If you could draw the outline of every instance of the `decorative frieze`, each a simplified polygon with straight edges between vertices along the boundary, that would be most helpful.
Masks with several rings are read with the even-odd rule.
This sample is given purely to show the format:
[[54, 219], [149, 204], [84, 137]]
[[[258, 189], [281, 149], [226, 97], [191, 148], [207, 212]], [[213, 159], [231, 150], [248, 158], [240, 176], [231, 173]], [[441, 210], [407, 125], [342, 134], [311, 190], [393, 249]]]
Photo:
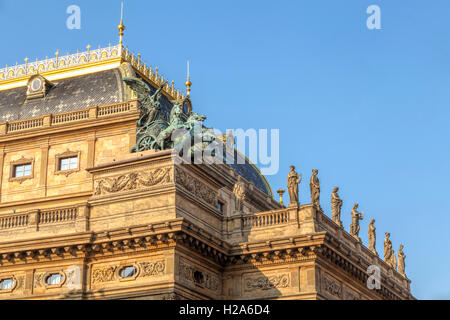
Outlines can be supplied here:
[[219, 287], [219, 278], [215, 275], [210, 273], [203, 270], [198, 269], [190, 265], [180, 261], [179, 268], [179, 272], [180, 280], [188, 284], [193, 285], [213, 291], [218, 291]]
[[216, 207], [217, 201], [217, 192], [210, 188], [205, 185], [195, 178], [189, 175], [181, 169], [176, 168], [175, 173], [176, 171], [176, 183], [180, 185], [195, 196], [201, 199], [212, 206]]
[[94, 195], [96, 196], [134, 190], [166, 184], [172, 182], [171, 168], [159, 168], [153, 170], [142, 172], [134, 172], [116, 177], [110, 178], [106, 178], [96, 181], [95, 191]]
[[[165, 274], [166, 268], [166, 262], [163, 260], [157, 260], [153, 261], [147, 261], [141, 262], [134, 264], [129, 264], [136, 268], [136, 276], [131, 280], [136, 280], [139, 278], [157, 276]], [[110, 282], [117, 281], [121, 281], [119, 274], [124, 265], [119, 265], [107, 266], [103, 266], [94, 268], [92, 272], [91, 283], [94, 284]]]
[[344, 290], [344, 294], [343, 299], [346, 300], [361, 300], [360, 295], [352, 290], [351, 290], [347, 288]]
[[162, 260], [158, 261], [148, 262], [142, 262], [139, 264], [141, 269], [141, 273], [140, 276], [144, 277], [160, 275], [164, 274], [165, 268], [165, 262]]
[[34, 279], [33, 286], [35, 288], [39, 288], [44, 287], [44, 279], [45, 273], [37, 273], [34, 275]]
[[261, 275], [262, 276], [251, 277], [244, 279], [245, 291], [249, 292], [254, 291], [264, 291], [281, 288], [286, 288], [291, 286], [291, 281], [289, 272], [283, 274], [271, 275], [267, 276]]
[[109, 282], [114, 280], [115, 271], [117, 267], [115, 266], [108, 266], [110, 267], [105, 267], [94, 269], [92, 273], [92, 282], [93, 284], [100, 283]]
[[341, 284], [337, 281], [329, 277], [325, 276], [322, 277], [323, 289], [324, 291], [338, 298], [342, 298], [342, 288]]
[[14, 290], [21, 291], [19, 290], [24, 290], [25, 288], [24, 289], [25, 283], [25, 276], [17, 276], [16, 278], [17, 284]]

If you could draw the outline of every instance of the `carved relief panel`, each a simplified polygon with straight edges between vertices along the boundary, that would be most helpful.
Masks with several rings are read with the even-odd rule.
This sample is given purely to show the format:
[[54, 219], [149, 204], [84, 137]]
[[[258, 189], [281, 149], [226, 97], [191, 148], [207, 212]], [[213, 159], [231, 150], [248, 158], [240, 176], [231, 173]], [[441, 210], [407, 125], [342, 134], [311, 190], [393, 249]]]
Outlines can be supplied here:
[[323, 293], [332, 299], [343, 299], [343, 295], [342, 284], [337, 280], [325, 273], [323, 273], [321, 278], [322, 290]]
[[91, 270], [90, 284], [94, 286], [101, 284], [114, 283], [130, 281], [137, 281], [146, 278], [161, 276], [166, 274], [166, 261], [163, 259], [155, 259], [153, 260], [134, 262], [126, 263], [128, 262], [118, 262], [114, 264], [104, 265], [95, 265]]
[[207, 290], [215, 293], [219, 293], [220, 285], [220, 281], [218, 275], [209, 271], [205, 269], [194, 266], [190, 263], [180, 258], [179, 269], [179, 278], [181, 282], [192, 288], [198, 288]]
[[173, 182], [172, 169], [170, 166], [165, 168], [159, 168], [151, 170], [139, 171], [129, 173], [117, 176], [98, 179], [95, 183], [95, 191], [94, 196], [99, 196], [142, 189], [168, 184]]
[[218, 196], [217, 192], [203, 183], [197, 179], [188, 174], [180, 168], [175, 168], [175, 180], [177, 184], [190, 193], [196, 197], [202, 200], [212, 206], [217, 207], [217, 196]]

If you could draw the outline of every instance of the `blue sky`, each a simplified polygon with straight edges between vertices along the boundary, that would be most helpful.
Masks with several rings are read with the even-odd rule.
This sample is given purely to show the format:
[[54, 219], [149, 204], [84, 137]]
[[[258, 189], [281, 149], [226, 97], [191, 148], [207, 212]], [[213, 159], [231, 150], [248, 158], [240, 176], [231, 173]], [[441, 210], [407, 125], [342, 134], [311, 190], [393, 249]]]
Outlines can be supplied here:
[[[187, 58], [191, 61], [192, 98], [195, 112], [208, 115], [207, 125], [223, 130], [231, 128], [280, 129], [280, 171], [278, 175], [268, 177], [274, 191], [281, 187], [286, 189], [286, 176], [292, 163], [305, 178], [300, 187], [300, 201], [309, 202], [309, 180], [312, 169], [318, 169], [322, 187], [321, 205], [330, 215], [330, 195], [335, 185], [341, 187], [341, 197], [344, 201], [343, 218], [345, 229], [349, 230], [351, 206], [358, 202], [366, 217], [361, 226], [362, 241], [367, 245], [367, 227], [372, 217], [376, 219], [378, 252], [382, 254], [384, 233], [389, 231], [396, 252], [401, 242], [405, 246], [407, 274], [412, 281], [412, 292], [419, 299], [450, 299], [449, 244], [450, 214], [450, 152], [449, 147], [450, 89], [450, 2], [445, 0], [408, 0], [386, 1], [377, 0], [243, 1], [232, 0], [224, 1], [144, 1], [128, 0], [125, 7], [126, 43], [135, 53], [141, 53], [145, 61], [176, 82], [180, 88], [185, 81]], [[57, 48], [63, 53], [81, 51], [89, 44], [94, 47], [118, 43], [117, 28], [120, 16], [120, 1], [64, 1], [18, 1], [0, 0], [0, 23], [2, 30], [1, 65], [21, 63], [26, 56], [31, 60], [53, 56]], [[67, 30], [65, 9], [72, 4], [80, 5], [82, 14], [81, 30]], [[380, 6], [382, 30], [368, 30], [366, 26], [366, 8], [373, 4]]]

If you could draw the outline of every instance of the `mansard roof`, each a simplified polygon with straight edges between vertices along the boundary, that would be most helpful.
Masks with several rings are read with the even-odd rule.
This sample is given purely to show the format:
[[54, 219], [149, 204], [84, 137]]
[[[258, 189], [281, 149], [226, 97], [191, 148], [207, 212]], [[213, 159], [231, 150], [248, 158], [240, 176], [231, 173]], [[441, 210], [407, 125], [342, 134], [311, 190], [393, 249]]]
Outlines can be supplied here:
[[93, 106], [99, 106], [122, 102], [124, 97], [124, 86], [119, 69], [113, 69], [59, 80], [52, 82], [52, 86], [49, 90], [45, 97], [36, 99], [27, 100], [27, 87], [21, 87], [0, 91], [0, 121], [3, 122], [8, 121], [8, 122], [38, 117], [50, 114], [55, 114], [84, 109]]
[[[166, 81], [158, 72], [158, 68], [153, 69], [145, 65], [142, 61], [140, 55], [136, 56], [119, 44], [118, 46], [97, 49], [91, 51], [89, 46], [86, 52], [63, 56], [29, 63], [27, 59], [25, 64], [0, 69], [0, 122], [11, 122], [40, 117], [51, 114], [57, 114], [86, 109], [95, 106], [101, 106], [124, 102], [133, 98], [133, 94], [123, 81], [125, 77], [139, 77], [149, 85], [150, 90], [153, 94], [157, 87]], [[252, 163], [244, 157], [246, 163], [229, 165], [235, 172], [243, 177], [269, 196], [274, 196], [266, 179]], [[185, 95], [175, 88], [173, 82], [164, 86], [161, 102], [162, 107], [170, 112], [172, 105], [171, 100], [185, 99]], [[44, 96], [35, 98], [28, 95], [32, 79], [37, 75], [49, 84]], [[234, 159], [242, 158], [237, 152]]]

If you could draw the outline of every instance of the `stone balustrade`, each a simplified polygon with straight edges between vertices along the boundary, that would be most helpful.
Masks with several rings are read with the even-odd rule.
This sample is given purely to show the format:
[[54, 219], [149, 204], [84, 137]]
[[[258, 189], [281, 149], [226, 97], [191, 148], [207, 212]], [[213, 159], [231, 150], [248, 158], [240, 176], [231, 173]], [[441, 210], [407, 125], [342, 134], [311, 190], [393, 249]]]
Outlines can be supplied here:
[[81, 121], [89, 121], [107, 117], [119, 115], [138, 111], [138, 100], [133, 100], [131, 101], [102, 106], [96, 106], [81, 110], [57, 114], [50, 114], [42, 117], [17, 121], [0, 123], [0, 135], [13, 134], [30, 130], [46, 128], [75, 123]]
[[39, 213], [39, 224], [48, 224], [64, 222], [72, 221], [76, 220], [78, 211], [78, 208], [62, 208], [64, 209], [59, 209], [44, 211]]
[[285, 224], [289, 223], [289, 211], [285, 209], [281, 210], [260, 213], [248, 216], [244, 216], [242, 219], [243, 223], [243, 229], [275, 226]]
[[0, 217], [0, 230], [7, 230], [11, 229], [24, 227], [28, 226], [29, 220], [29, 215], [27, 214], [20, 214], [18, 215], [4, 216]]
[[88, 209], [86, 205], [79, 205], [81, 206], [76, 206], [61, 208], [39, 210], [35, 210], [20, 214], [4, 215], [0, 216], [0, 237], [3, 232], [5, 232], [9, 235], [13, 232], [22, 232], [26, 229], [26, 232], [37, 231], [41, 231], [42, 227], [57, 228], [64, 225], [74, 223], [78, 226], [79, 231], [84, 231], [87, 229]]

